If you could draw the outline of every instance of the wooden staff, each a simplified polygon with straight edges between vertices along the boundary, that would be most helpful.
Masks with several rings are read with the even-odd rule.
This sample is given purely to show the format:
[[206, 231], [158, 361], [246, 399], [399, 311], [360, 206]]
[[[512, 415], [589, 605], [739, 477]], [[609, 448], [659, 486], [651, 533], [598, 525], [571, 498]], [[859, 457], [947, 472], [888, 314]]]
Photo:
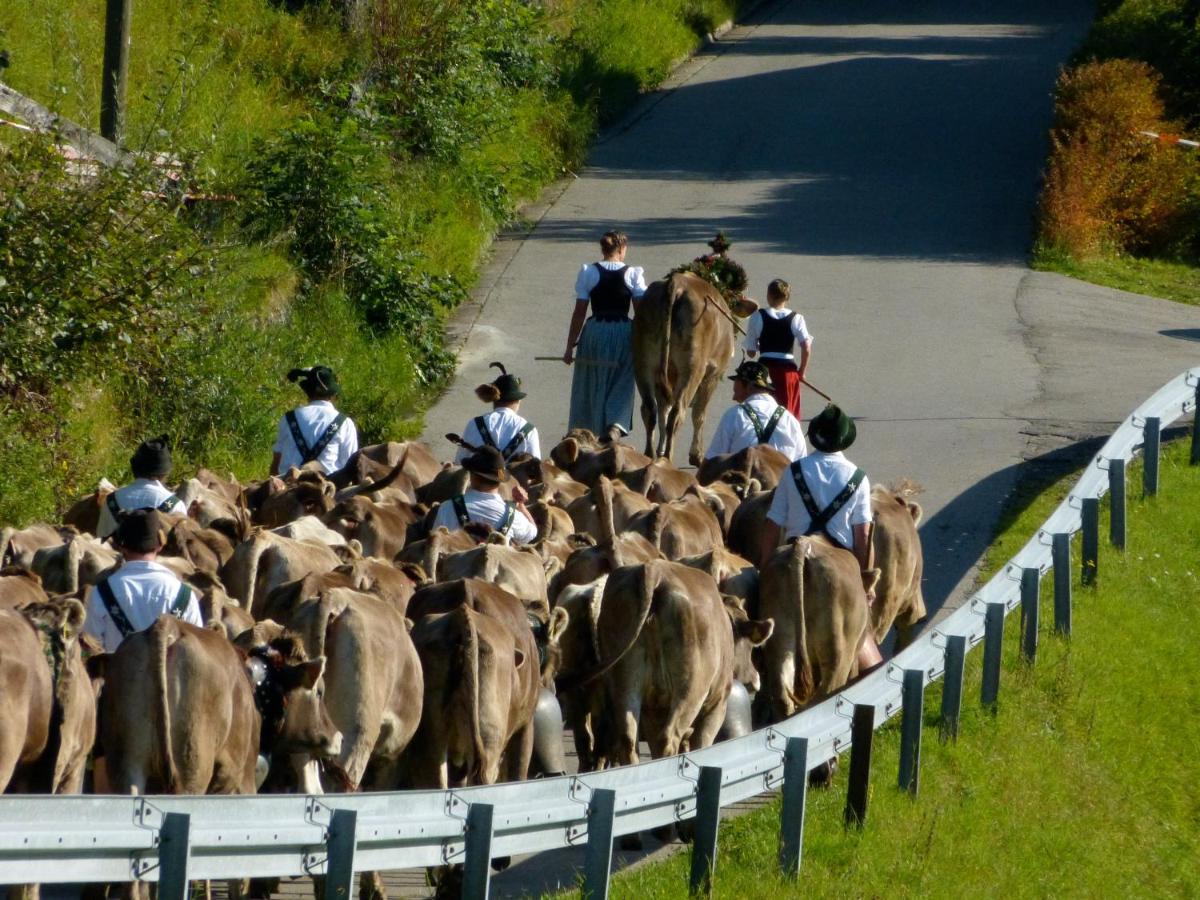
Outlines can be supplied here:
[[[587, 365], [604, 368], [618, 368], [618, 364], [611, 361], [586, 359], [578, 358], [574, 360], [575, 364]], [[533, 356], [534, 361], [557, 361], [562, 362], [562, 356]]]

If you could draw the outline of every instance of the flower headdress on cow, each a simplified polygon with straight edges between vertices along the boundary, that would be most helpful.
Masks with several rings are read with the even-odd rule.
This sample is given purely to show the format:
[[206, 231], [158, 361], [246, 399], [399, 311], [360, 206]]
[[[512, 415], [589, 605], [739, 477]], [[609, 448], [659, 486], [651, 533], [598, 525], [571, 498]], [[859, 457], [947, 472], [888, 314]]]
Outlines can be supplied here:
[[507, 403], [522, 400], [528, 395], [521, 390], [521, 379], [515, 375], [507, 373], [505, 366], [499, 362], [491, 362], [488, 368], [497, 368], [502, 373], [493, 382], [477, 387], [475, 393], [482, 401], [490, 403]]

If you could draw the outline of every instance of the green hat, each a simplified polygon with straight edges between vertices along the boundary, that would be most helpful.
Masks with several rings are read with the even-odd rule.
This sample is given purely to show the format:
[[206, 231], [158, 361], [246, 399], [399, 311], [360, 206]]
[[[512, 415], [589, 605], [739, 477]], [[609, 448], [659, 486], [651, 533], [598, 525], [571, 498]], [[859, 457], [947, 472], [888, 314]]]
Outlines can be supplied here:
[[130, 459], [130, 469], [136, 478], [163, 478], [170, 474], [172, 467], [169, 436], [164, 434], [158, 437], [144, 441], [138, 446]]
[[480, 385], [476, 390], [476, 395], [486, 402], [498, 403], [506, 403], [520, 400], [525, 398], [527, 394], [521, 390], [521, 379], [515, 375], [507, 373], [505, 367], [500, 362], [491, 362], [489, 368], [498, 368], [502, 374], [490, 384]]
[[334, 396], [340, 392], [340, 386], [332, 369], [322, 364], [308, 368], [297, 368], [289, 371], [287, 377], [290, 382], [299, 382], [299, 386], [310, 396]]
[[741, 363], [733, 375], [729, 376], [729, 380], [734, 381], [739, 380], [744, 381], [753, 386], [769, 390], [773, 389], [769, 371], [765, 365], [757, 361], [748, 360]]
[[821, 452], [830, 453], [841, 451], [850, 447], [856, 439], [856, 426], [853, 419], [846, 414], [836, 405], [831, 403], [817, 416], [810, 421], [807, 431], [808, 438], [815, 449]]

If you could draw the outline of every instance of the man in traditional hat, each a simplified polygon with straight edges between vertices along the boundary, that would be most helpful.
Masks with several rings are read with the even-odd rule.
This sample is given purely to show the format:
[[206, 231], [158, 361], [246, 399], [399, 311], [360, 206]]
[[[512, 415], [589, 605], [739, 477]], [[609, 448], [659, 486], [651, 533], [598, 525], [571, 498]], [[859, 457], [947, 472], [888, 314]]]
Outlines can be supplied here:
[[[822, 533], [837, 546], [853, 553], [864, 576], [871, 568], [871, 487], [865, 473], [845, 457], [843, 451], [852, 445], [857, 435], [854, 420], [834, 404], [830, 404], [809, 423], [808, 436], [814, 451], [794, 462], [779, 481], [764, 526], [760, 562], [764, 567], [778, 545], [782, 528], [786, 539]], [[883, 661], [872, 633], [868, 630], [859, 651], [860, 672]], [[866, 597], [867, 604], [874, 601], [872, 590]]]
[[166, 539], [166, 524], [157, 510], [144, 509], [120, 513], [118, 526], [113, 535], [113, 544], [123, 557], [123, 564], [106, 578], [93, 585], [89, 593], [84, 631], [98, 639], [106, 652], [114, 652], [126, 637], [149, 627], [163, 614], [170, 613], [196, 626], [203, 624], [195, 592], [173, 575], [171, 571], [156, 561]]
[[121, 512], [143, 509], [153, 509], [169, 514], [187, 515], [186, 507], [161, 481], [170, 474], [172, 467], [169, 436], [163, 435], [140, 443], [130, 460], [130, 467], [134, 478], [133, 482], [108, 495], [100, 511], [96, 535], [102, 539], [112, 535], [117, 527], [117, 520]]
[[512, 489], [513, 502], [505, 502], [499, 493], [499, 485], [508, 478], [503, 455], [493, 447], [481, 447], [463, 461], [462, 466], [470, 473], [468, 492], [440, 504], [432, 528], [444, 527], [451, 530], [467, 527], [470, 523], [481, 523], [508, 537], [513, 544], [526, 544], [536, 539], [537, 529], [524, 504], [527, 496], [518, 485]]
[[[472, 419], [465, 427], [462, 435], [463, 443], [476, 447], [486, 446], [499, 450], [506, 463], [519, 454], [528, 454], [540, 460], [540, 442], [537, 429], [519, 414], [520, 403], [527, 395], [521, 388], [521, 379], [508, 373], [501, 363], [493, 362], [489, 365], [500, 370], [500, 376], [492, 382], [478, 386], [475, 393], [482, 400], [493, 404], [493, 412]], [[462, 463], [472, 451], [461, 445], [455, 457], [455, 462]]]
[[341, 469], [358, 449], [358, 435], [353, 421], [334, 407], [332, 400], [340, 391], [340, 386], [333, 371], [328, 366], [318, 365], [310, 368], [290, 370], [287, 377], [290, 382], [298, 382], [308, 397], [308, 403], [286, 414], [279, 422], [270, 474], [275, 475], [314, 461], [326, 475]]
[[764, 364], [754, 361], [744, 361], [729, 380], [733, 381], [733, 398], [736, 404], [725, 412], [719, 422], [705, 458], [738, 452], [752, 445], [766, 444], [780, 451], [791, 461], [799, 460], [807, 451], [800, 423], [774, 398], [768, 370]]

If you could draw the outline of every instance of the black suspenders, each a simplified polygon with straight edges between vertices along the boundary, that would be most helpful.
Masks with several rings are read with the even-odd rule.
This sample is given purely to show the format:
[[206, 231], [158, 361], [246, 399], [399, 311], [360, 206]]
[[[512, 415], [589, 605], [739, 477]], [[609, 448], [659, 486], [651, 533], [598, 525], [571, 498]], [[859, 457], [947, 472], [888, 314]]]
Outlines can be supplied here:
[[[123, 639], [128, 637], [136, 632], [119, 603], [106, 578], [95, 584], [95, 588], [110, 617], [120, 632]], [[192, 590], [187, 584], [181, 584], [169, 612], [180, 619], [186, 611], [192, 595]]]
[[828, 530], [828, 524], [837, 513], [850, 501], [865, 477], [864, 471], [857, 467], [845, 486], [826, 508], [820, 509], [803, 475], [799, 459], [791, 464], [790, 470], [802, 501], [811, 519], [806, 535], [823, 533], [836, 543], [840, 544]]
[[746, 415], [755, 431], [757, 442], [761, 444], [767, 443], [773, 434], [783, 414], [786, 410], [782, 405], [778, 404], [765, 425], [757, 412], [749, 403], [742, 403], [741, 408]]
[[339, 413], [326, 429], [315, 445], [310, 448], [302, 433], [294, 411], [288, 411], [285, 415], [295, 445], [301, 456], [302, 464], [312, 461], [318, 458], [338, 433], [346, 418], [345, 414]]
[[484, 446], [499, 450], [506, 463], [509, 461], [534, 428], [532, 424], [527, 422], [502, 449], [498, 447], [493, 436], [488, 427], [484, 416], [478, 416], [473, 420]]

